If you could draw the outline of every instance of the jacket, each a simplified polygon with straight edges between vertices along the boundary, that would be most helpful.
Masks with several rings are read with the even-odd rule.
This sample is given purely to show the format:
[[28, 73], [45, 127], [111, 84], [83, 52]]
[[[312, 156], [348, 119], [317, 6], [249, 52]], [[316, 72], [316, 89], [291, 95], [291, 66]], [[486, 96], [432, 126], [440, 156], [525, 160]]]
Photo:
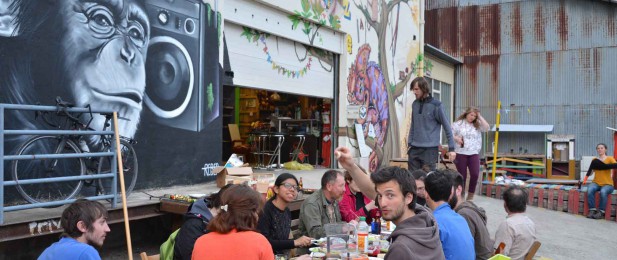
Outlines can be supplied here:
[[337, 200], [331, 202], [334, 208], [334, 219], [329, 219], [327, 207], [328, 203], [321, 188], [305, 199], [300, 209], [299, 224], [299, 229], [302, 235], [317, 239], [321, 238], [326, 236], [324, 225], [330, 223], [337, 223], [342, 221], [342, 220]]
[[[367, 213], [365, 209], [363, 208], [356, 210], [356, 195], [352, 193], [349, 187], [349, 183], [345, 185], [346, 190], [344, 195], [339, 204], [341, 216], [343, 221], [348, 222], [354, 220], [358, 217], [362, 216], [367, 217], [366, 220], [367, 223], [371, 223], [373, 218], [377, 217], [377, 209], [374, 209]], [[371, 199], [364, 195], [363, 196], [365, 205], [371, 202]]]
[[206, 199], [202, 199], [194, 202], [189, 208], [184, 217], [184, 222], [177, 234], [175, 241], [173, 259], [186, 260], [190, 260], [191, 258], [195, 242], [199, 237], [207, 233], [206, 227], [209, 222], [213, 217], [213, 216], [208, 207], [208, 203]]
[[474, 244], [476, 255], [476, 259], [488, 259], [492, 257], [493, 251], [492, 252], [493, 242], [487, 228], [487, 219], [485, 211], [483, 208], [479, 207], [470, 201], [465, 201], [455, 208], [455, 212], [461, 215], [467, 221], [470, 230], [474, 239]]
[[413, 259], [440, 260], [445, 259], [443, 249], [439, 237], [439, 230], [433, 217], [429, 210], [425, 207], [416, 204], [415, 213], [417, 215], [404, 220], [397, 225], [390, 238], [390, 246], [385, 258], [394, 260], [401, 259]]
[[423, 99], [416, 99], [412, 104], [412, 124], [409, 131], [407, 142], [409, 147], [438, 147], [440, 144], [440, 135], [442, 125], [446, 134], [448, 142], [448, 151], [455, 151], [455, 146], [452, 132], [449, 121], [446, 117], [440, 101], [433, 99], [431, 95]]

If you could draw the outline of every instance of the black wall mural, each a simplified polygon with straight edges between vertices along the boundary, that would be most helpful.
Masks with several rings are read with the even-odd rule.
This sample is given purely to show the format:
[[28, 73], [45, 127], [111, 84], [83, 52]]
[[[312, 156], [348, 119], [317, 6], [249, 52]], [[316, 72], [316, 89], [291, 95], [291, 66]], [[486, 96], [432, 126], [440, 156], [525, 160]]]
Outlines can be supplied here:
[[[212, 5], [196, 0], [129, 0], [107, 1], [73, 0], [42, 1], [37, 0], [12, 0], [9, 8], [16, 30], [5, 37], [0, 36], [0, 102], [7, 103], [52, 105], [57, 95], [80, 106], [88, 104], [95, 108], [112, 109], [131, 121], [120, 120], [120, 134], [137, 140], [136, 150], [140, 165], [137, 188], [164, 186], [206, 181], [215, 178], [206, 174], [221, 158], [220, 76], [222, 71], [219, 61], [219, 48], [223, 47], [220, 27], [222, 18]], [[32, 112], [16, 112], [7, 114], [5, 126], [9, 129], [40, 129], [44, 123], [36, 121]], [[5, 140], [5, 152], [9, 153], [28, 137], [18, 136]], [[104, 118], [95, 117], [92, 127], [102, 128]], [[5, 179], [10, 179], [9, 172], [5, 168]], [[96, 145], [96, 140], [89, 140], [89, 145]]]

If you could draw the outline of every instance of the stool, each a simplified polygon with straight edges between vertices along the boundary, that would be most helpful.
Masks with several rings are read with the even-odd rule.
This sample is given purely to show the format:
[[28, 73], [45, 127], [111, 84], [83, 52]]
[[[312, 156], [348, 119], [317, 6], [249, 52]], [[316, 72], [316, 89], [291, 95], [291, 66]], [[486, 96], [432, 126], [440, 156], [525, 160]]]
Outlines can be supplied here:
[[255, 168], [260, 168], [262, 169], [266, 167], [265, 162], [265, 155], [267, 154], [267, 150], [269, 138], [269, 134], [267, 132], [257, 131], [256, 133], [255, 131], [256, 150], [254, 154], [256, 158], [257, 163]]
[[305, 135], [303, 132], [297, 132], [295, 133], [290, 133], [290, 137], [294, 137], [298, 138], [298, 144], [296, 147], [290, 154], [292, 157], [291, 161], [295, 161], [298, 159], [298, 155], [302, 152], [303, 145], [305, 141], [306, 136]]
[[[270, 153], [266, 153], [270, 155], [271, 155], [269, 162], [266, 168], [270, 169], [273, 168], [281, 169], [280, 156], [280, 151], [285, 139], [285, 134], [281, 132], [274, 132], [269, 135], [270, 140], [274, 139], [277, 143], [275, 149]], [[274, 163], [276, 159], [276, 167], [271, 167]]]
[[[276, 141], [276, 146], [274, 150], [264, 153], [271, 156], [269, 162], [265, 167], [269, 169], [274, 168], [280, 169], [281, 168], [280, 157], [280, 151], [285, 139], [285, 134], [281, 132], [273, 132], [269, 134], [269, 141], [270, 143], [272, 139]], [[276, 161], [275, 167], [271, 167], [275, 162]]]

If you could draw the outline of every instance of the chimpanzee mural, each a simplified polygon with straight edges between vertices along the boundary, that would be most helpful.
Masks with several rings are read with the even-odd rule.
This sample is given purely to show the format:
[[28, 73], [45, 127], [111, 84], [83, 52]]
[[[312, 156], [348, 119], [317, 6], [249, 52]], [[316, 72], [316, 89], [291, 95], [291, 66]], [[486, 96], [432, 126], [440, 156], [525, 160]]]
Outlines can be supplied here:
[[[219, 47], [223, 47], [220, 13], [216, 11], [217, 0], [124, 0], [106, 1], [84, 0], [0, 0], [0, 29], [13, 31], [0, 31], [0, 103], [53, 105], [56, 95], [73, 102], [78, 106], [90, 105], [94, 108], [118, 111], [119, 116], [130, 120], [119, 120], [120, 135], [137, 139], [136, 147], [140, 164], [138, 187], [166, 186], [204, 180], [203, 165], [219, 162], [222, 149], [210, 149], [206, 152], [205, 147], [220, 146], [222, 124], [219, 113], [221, 67], [219, 61]], [[41, 129], [44, 123], [34, 119], [34, 112], [8, 112], [5, 121], [6, 129]], [[6, 136], [5, 153], [9, 153], [29, 136]], [[100, 130], [104, 121], [103, 116], [95, 116], [91, 126]], [[97, 139], [91, 139], [88, 145], [96, 145]], [[7, 16], [12, 17], [10, 25], [6, 24]]]

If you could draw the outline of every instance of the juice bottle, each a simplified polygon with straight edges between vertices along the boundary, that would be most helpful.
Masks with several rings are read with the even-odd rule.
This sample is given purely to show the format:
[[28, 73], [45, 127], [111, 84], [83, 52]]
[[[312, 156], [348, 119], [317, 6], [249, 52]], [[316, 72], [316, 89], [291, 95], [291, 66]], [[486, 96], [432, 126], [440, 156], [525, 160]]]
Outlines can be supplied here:
[[361, 216], [363, 217], [360, 217], [360, 220], [357, 225], [357, 239], [358, 251], [361, 252], [368, 252], [368, 239], [369, 227], [366, 221], [365, 217]]

